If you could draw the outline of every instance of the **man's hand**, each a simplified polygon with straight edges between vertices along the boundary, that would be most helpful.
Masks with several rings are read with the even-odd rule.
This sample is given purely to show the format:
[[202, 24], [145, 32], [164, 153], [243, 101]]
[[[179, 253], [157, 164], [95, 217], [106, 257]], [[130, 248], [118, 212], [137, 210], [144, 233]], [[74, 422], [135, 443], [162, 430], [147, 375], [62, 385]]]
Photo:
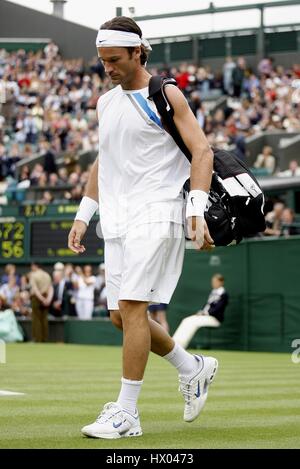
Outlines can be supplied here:
[[50, 306], [51, 302], [51, 298], [50, 301], [48, 298], [44, 298], [42, 302], [43, 306], [46, 307]]
[[83, 253], [85, 252], [85, 248], [81, 243], [81, 241], [87, 229], [87, 224], [80, 220], [75, 220], [69, 234], [68, 239], [68, 247], [74, 252], [78, 254]]
[[188, 232], [190, 239], [194, 242], [195, 250], [210, 250], [214, 248], [214, 242], [210, 235], [206, 222], [204, 217], [197, 217], [193, 216], [188, 218]]

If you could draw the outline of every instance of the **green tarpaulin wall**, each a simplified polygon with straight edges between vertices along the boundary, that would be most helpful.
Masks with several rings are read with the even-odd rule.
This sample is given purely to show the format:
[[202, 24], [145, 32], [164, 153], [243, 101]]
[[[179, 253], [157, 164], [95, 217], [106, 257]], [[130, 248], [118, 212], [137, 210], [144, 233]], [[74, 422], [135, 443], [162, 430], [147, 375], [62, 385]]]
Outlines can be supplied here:
[[183, 317], [196, 311], [205, 303], [210, 286], [210, 279], [213, 274], [219, 272], [224, 275], [226, 288], [230, 297], [229, 304], [225, 313], [225, 321], [219, 329], [206, 328], [198, 331], [193, 340], [191, 346], [202, 348], [210, 348], [273, 351], [292, 351], [291, 344], [293, 339], [300, 338], [300, 277], [299, 273], [300, 257], [300, 238], [287, 239], [256, 241], [250, 241], [237, 246], [216, 249], [210, 253], [200, 253], [190, 250], [186, 251], [184, 270], [170, 307], [169, 318], [173, 331]]

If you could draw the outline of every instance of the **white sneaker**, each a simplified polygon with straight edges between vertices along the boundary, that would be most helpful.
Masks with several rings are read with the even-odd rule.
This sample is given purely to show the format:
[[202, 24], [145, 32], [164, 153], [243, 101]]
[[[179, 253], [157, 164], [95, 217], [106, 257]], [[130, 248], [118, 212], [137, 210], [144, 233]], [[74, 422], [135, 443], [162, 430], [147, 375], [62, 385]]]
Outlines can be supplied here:
[[110, 402], [105, 404], [102, 412], [97, 418], [95, 422], [82, 428], [81, 431], [84, 435], [95, 438], [114, 439], [125, 437], [142, 436], [142, 430], [140, 426], [140, 422], [137, 409], [135, 415], [132, 415], [122, 408], [115, 402]]
[[198, 363], [198, 370], [194, 374], [187, 377], [179, 376], [179, 388], [185, 400], [184, 417], [184, 421], [191, 422], [197, 418], [205, 404], [208, 394], [208, 387], [214, 380], [218, 367], [218, 361], [212, 357], [206, 357], [195, 355], [194, 356]]

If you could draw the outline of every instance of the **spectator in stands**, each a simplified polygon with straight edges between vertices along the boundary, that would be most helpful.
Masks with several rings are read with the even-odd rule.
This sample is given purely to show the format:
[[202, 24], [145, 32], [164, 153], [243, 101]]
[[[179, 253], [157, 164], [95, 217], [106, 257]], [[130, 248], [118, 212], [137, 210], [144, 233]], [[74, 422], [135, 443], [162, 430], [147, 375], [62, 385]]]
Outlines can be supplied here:
[[5, 180], [8, 174], [7, 160], [8, 160], [7, 152], [4, 145], [0, 143], [0, 181]]
[[31, 304], [30, 295], [28, 291], [21, 291], [15, 296], [12, 308], [16, 316], [21, 317], [28, 317], [30, 316], [32, 311], [31, 306]]
[[8, 282], [9, 280], [12, 276], [16, 278], [16, 284], [19, 285], [20, 285], [20, 277], [16, 272], [16, 266], [13, 264], [7, 264], [4, 269], [4, 273], [1, 278], [1, 284], [9, 283]]
[[46, 204], [44, 205], [50, 204], [54, 202], [54, 194], [49, 191], [44, 191], [42, 197], [43, 198], [38, 199], [37, 202], [38, 204], [42, 205]]
[[264, 57], [259, 63], [257, 69], [258, 67], [258, 71], [261, 76], [270, 77], [273, 70], [273, 60], [269, 57]]
[[282, 202], [276, 202], [274, 205], [273, 209], [271, 212], [267, 213], [265, 218], [266, 222], [266, 230], [264, 231], [264, 235], [267, 236], [280, 236], [281, 232], [282, 220], [282, 216], [285, 206]]
[[296, 225], [295, 214], [294, 210], [290, 208], [286, 207], [283, 211], [282, 213], [281, 222], [282, 222], [281, 233], [283, 236], [287, 237], [300, 234], [300, 224]]
[[44, 140], [40, 143], [40, 147], [41, 155], [43, 158], [43, 168], [45, 172], [46, 172], [48, 176], [50, 173], [55, 173], [57, 172], [57, 168], [55, 160], [55, 153], [51, 148], [50, 143], [46, 140]]
[[235, 69], [236, 65], [234, 61], [233, 62], [232, 57], [228, 56], [225, 60], [225, 64], [223, 66], [223, 88], [226, 94], [231, 95], [229, 96], [233, 95], [233, 70]]
[[75, 118], [71, 120], [71, 128], [76, 131], [79, 130], [85, 131], [88, 129], [88, 125], [87, 121], [83, 118], [83, 115], [81, 111], [78, 111]]
[[[4, 116], [3, 116], [0, 114], [0, 143], [3, 142], [4, 134], [5, 124], [5, 120]], [[0, 97], [1, 95], [1, 79], [0, 81]], [[0, 104], [0, 111], [1, 113], [1, 102]]]
[[268, 174], [273, 174], [275, 170], [276, 162], [275, 157], [272, 155], [273, 151], [271, 146], [265, 145], [262, 152], [258, 155], [254, 164], [254, 168], [265, 169]]
[[67, 184], [68, 182], [68, 172], [66, 168], [64, 167], [62, 167], [58, 169], [58, 174], [59, 180], [61, 183], [62, 184]]
[[191, 340], [198, 329], [202, 327], [219, 327], [224, 320], [224, 312], [228, 302], [228, 295], [224, 287], [224, 277], [220, 274], [215, 274], [211, 280], [212, 289], [209, 295], [206, 305], [199, 311], [194, 314], [183, 319], [173, 336], [174, 341], [179, 343], [182, 347], [187, 348]]
[[77, 279], [74, 285], [77, 290], [76, 301], [76, 305], [75, 305], [78, 318], [84, 320], [91, 319], [93, 314], [94, 306], [94, 293], [96, 282], [96, 277], [92, 273], [92, 267], [89, 265], [85, 265], [82, 270], [78, 265], [75, 269], [77, 275]]
[[75, 272], [74, 267], [70, 262], [65, 265], [64, 274], [67, 285], [68, 291], [68, 304], [69, 310], [67, 314], [69, 315], [76, 316], [76, 312], [75, 308], [76, 298], [77, 293], [75, 289], [74, 285], [77, 280], [78, 276]]
[[57, 45], [52, 41], [47, 44], [47, 45], [44, 49], [45, 54], [47, 59], [53, 60], [51, 59], [53, 59], [57, 56], [59, 49]]
[[179, 66], [179, 72], [177, 73], [175, 78], [176, 78], [179, 88], [184, 92], [185, 92], [189, 84], [189, 74], [187, 69], [188, 67], [186, 63], [184, 63]]
[[105, 285], [105, 265], [106, 264], [102, 263], [98, 266], [98, 273], [96, 277], [95, 287], [99, 292]]
[[15, 275], [11, 273], [8, 277], [7, 282], [3, 284], [0, 288], [0, 295], [4, 296], [6, 298], [6, 302], [9, 307], [12, 307], [15, 298], [19, 291], [19, 287], [17, 284], [17, 280]]
[[246, 63], [244, 58], [243, 57], [239, 57], [237, 61], [237, 66], [233, 69], [232, 73], [233, 91], [233, 96], [237, 98], [241, 96], [244, 78], [245, 76]]
[[53, 297], [53, 289], [50, 275], [34, 262], [31, 266], [30, 278], [32, 314], [32, 337], [34, 342], [46, 342], [48, 338], [48, 310]]
[[279, 172], [278, 175], [280, 177], [289, 177], [300, 176], [300, 168], [297, 161], [295, 160], [291, 160], [289, 164], [289, 169], [284, 171]]
[[36, 163], [33, 168], [33, 169], [30, 174], [30, 177], [31, 185], [36, 186], [37, 186], [39, 182], [41, 177], [44, 178], [45, 174], [43, 168], [43, 167], [40, 163]]
[[203, 99], [205, 97], [209, 94], [210, 86], [210, 82], [207, 71], [204, 67], [199, 67], [197, 71], [196, 78], [196, 88], [199, 93], [201, 98]]
[[13, 310], [7, 305], [6, 298], [0, 294], [0, 340], [4, 340], [6, 342], [10, 342], [23, 341], [23, 334], [19, 327], [14, 314]]
[[191, 95], [191, 99], [189, 103], [192, 110], [201, 128], [204, 129], [205, 125], [205, 118], [206, 120], [205, 110], [200, 98], [198, 92], [193, 92]]
[[64, 264], [58, 261], [54, 266], [53, 275], [52, 273], [53, 281], [53, 296], [49, 311], [53, 316], [57, 317], [61, 317], [64, 315], [63, 306], [63, 300], [65, 285], [64, 268]]
[[106, 264], [102, 263], [99, 266], [98, 271], [98, 275], [96, 276], [95, 289], [95, 306], [99, 309], [103, 311], [103, 310], [107, 312], [107, 315], [109, 315], [107, 305], [107, 295], [105, 279], [105, 265]]
[[244, 136], [242, 131], [240, 131], [231, 139], [235, 146], [234, 150], [233, 150], [235, 154], [241, 161], [246, 162], [247, 162], [246, 143], [245, 136]]
[[13, 179], [15, 176], [16, 164], [21, 158], [19, 153], [19, 149], [17, 144], [15, 144], [11, 147], [9, 151], [6, 150], [5, 146], [0, 143], [0, 180], [2, 180], [9, 177], [10, 175]]

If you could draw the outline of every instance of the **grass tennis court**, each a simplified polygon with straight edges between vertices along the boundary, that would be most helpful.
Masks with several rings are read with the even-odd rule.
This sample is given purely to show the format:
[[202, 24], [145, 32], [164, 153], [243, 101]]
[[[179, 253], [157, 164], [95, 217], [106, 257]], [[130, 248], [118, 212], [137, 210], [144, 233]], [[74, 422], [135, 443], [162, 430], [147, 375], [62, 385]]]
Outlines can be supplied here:
[[150, 448], [300, 448], [300, 364], [293, 364], [289, 354], [211, 351], [205, 355], [214, 355], [219, 361], [219, 373], [211, 388], [205, 409], [198, 419], [190, 424], [183, 422], [183, 398], [177, 390], [178, 385], [176, 370], [163, 360], [154, 356], [150, 358], [139, 403], [139, 407], [144, 435], [138, 438], [111, 440], [88, 439], [81, 436], [80, 427], [94, 421], [103, 404], [117, 399], [121, 373], [121, 349], [116, 347], [67, 345], [59, 344], [29, 344], [12, 344], [7, 346], [7, 364], [0, 364], [0, 390], [23, 392], [24, 396], [0, 396], [0, 448]]

